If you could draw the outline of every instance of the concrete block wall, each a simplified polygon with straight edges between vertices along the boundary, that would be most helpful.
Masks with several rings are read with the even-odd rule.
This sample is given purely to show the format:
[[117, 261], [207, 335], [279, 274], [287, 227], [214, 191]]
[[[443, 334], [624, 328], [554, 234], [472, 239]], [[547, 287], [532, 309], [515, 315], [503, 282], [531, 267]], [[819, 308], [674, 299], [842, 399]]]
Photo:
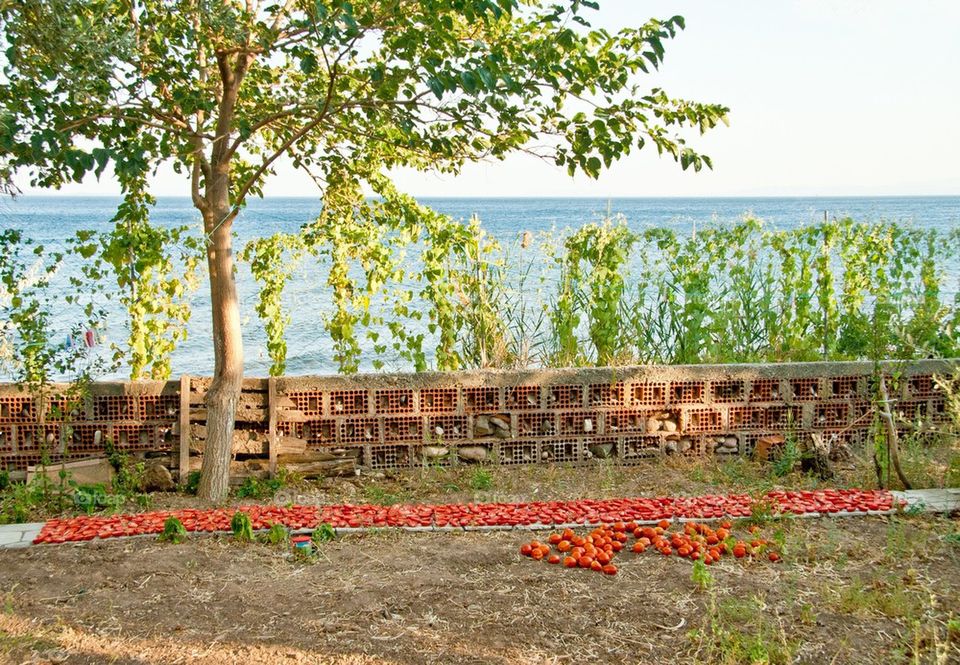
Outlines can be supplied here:
[[[602, 457], [626, 463], [662, 455], [749, 455], [759, 437], [793, 431], [800, 437], [817, 431], [841, 444], [861, 444], [871, 424], [874, 364], [817, 362], [752, 365], [647, 366], [636, 367], [302, 377], [245, 380], [237, 429], [263, 433], [272, 442], [281, 435], [305, 440], [309, 449], [349, 451], [371, 470], [484, 462], [508, 465], [542, 463], [584, 463]], [[72, 400], [56, 390], [48, 400], [35, 399], [10, 385], [0, 386], [0, 467], [19, 471], [47, 456], [52, 462], [101, 455], [108, 439], [120, 450], [139, 455], [166, 455], [176, 467], [174, 453], [189, 448], [192, 428], [205, 422], [203, 402], [209, 378], [184, 376], [180, 381], [97, 383], [83, 400]], [[899, 412], [907, 419], [935, 426], [949, 421], [944, 398], [932, 377], [954, 373], [956, 360], [881, 364]], [[189, 455], [180, 454], [181, 471]]]

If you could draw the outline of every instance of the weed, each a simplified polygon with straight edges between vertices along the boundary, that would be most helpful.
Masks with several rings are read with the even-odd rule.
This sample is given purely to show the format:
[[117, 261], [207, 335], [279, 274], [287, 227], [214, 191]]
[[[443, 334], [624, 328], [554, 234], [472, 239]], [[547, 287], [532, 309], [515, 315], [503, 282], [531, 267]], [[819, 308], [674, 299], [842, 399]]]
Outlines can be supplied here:
[[960, 548], [960, 532], [956, 532], [954, 533], [948, 534], [943, 537], [945, 543]]
[[407, 493], [402, 491], [398, 492], [389, 492], [378, 486], [365, 486], [363, 491], [365, 496], [370, 503], [381, 505], [393, 505], [403, 503], [408, 497]]
[[286, 527], [279, 523], [273, 523], [267, 533], [263, 534], [262, 540], [270, 545], [277, 546], [288, 543], [289, 533]]
[[336, 536], [334, 529], [329, 523], [323, 522], [314, 531], [311, 538], [314, 544], [317, 545], [328, 542], [333, 541]]
[[11, 482], [9, 472], [6, 470], [0, 470], [0, 492], [4, 491], [9, 487]]
[[106, 487], [102, 484], [92, 484], [90, 485], [76, 485], [74, 489], [73, 499], [75, 506], [89, 515], [94, 513], [98, 510], [109, 507], [116, 504], [107, 496]]
[[53, 480], [44, 473], [39, 473], [28, 483], [14, 482], [0, 494], [0, 524], [28, 522], [38, 516], [61, 512], [73, 504], [70, 494], [71, 488], [68, 472], [60, 471], [59, 482]]
[[[729, 598], [718, 601], [712, 589], [703, 627], [688, 632], [688, 639], [696, 643], [695, 662], [723, 663], [762, 663], [770, 665], [785, 665], [792, 662], [799, 647], [798, 642], [789, 639], [783, 625], [770, 616], [761, 597], [747, 598]], [[736, 626], [732, 630], [726, 626]]]
[[469, 482], [472, 489], [476, 491], [487, 491], [493, 488], [493, 477], [489, 470], [479, 467], [477, 467], [472, 471]]
[[923, 604], [917, 592], [908, 589], [903, 579], [891, 576], [887, 579], [877, 578], [869, 580], [856, 579], [839, 590], [835, 605], [837, 611], [846, 614], [864, 616], [876, 613], [894, 619], [901, 619], [919, 616], [923, 609]]
[[694, 563], [692, 567], [691, 578], [692, 582], [696, 585], [699, 590], [703, 591], [712, 588], [714, 582], [714, 578], [702, 560], [698, 559]]
[[921, 499], [913, 503], [910, 504], [902, 511], [905, 516], [912, 517], [918, 517], [922, 515], [926, 512], [926, 504]]
[[201, 478], [201, 472], [198, 470], [195, 471], [190, 471], [187, 476], [183, 485], [183, 491], [188, 494], [196, 496]]
[[235, 539], [239, 542], [252, 542], [254, 538], [252, 523], [248, 514], [238, 510], [231, 519], [231, 530]]
[[188, 533], [183, 524], [178, 518], [171, 516], [164, 523], [164, 527], [162, 532], [158, 537], [158, 541], [163, 542], [167, 542], [173, 544], [179, 544], [184, 542], [188, 538]]
[[112, 483], [112, 492], [121, 499], [109, 503], [113, 506], [118, 506], [127, 501], [132, 500], [142, 509], [149, 507], [151, 500], [148, 494], [142, 492], [145, 470], [145, 462], [132, 459], [127, 453], [117, 449], [108, 437], [105, 442], [105, 451], [109, 462], [114, 469], [115, 473]]
[[284, 486], [284, 481], [282, 477], [278, 476], [273, 478], [262, 480], [251, 476], [246, 478], [242, 484], [235, 491], [235, 496], [239, 499], [253, 499], [262, 500], [271, 498]]
[[769, 499], [763, 498], [757, 498], [751, 504], [751, 512], [750, 517], [746, 519], [747, 524], [756, 525], [764, 525], [779, 519], [782, 517], [777, 511], [775, 506]]
[[786, 440], [773, 461], [771, 468], [774, 475], [779, 478], [786, 476], [793, 472], [801, 461], [803, 456], [802, 452], [794, 437], [790, 436]]

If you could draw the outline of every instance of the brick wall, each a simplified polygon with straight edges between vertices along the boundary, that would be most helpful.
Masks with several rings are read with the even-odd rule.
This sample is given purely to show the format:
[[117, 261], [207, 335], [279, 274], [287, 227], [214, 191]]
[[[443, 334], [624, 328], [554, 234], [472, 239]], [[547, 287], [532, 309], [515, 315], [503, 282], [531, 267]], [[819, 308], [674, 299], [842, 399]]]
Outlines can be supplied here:
[[[480, 459], [501, 464], [580, 462], [609, 457], [625, 462], [665, 454], [749, 454], [761, 436], [792, 431], [801, 436], [815, 431], [842, 444], [860, 444], [872, 422], [873, 363], [791, 363], [770, 365], [663, 366], [522, 371], [486, 371], [343, 377], [288, 377], [277, 379], [277, 391], [290, 401], [277, 413], [281, 433], [306, 438], [313, 449], [362, 448], [362, 460], [370, 468], [391, 468], [432, 463], [467, 463]], [[953, 372], [951, 361], [921, 361], [909, 365], [889, 364], [882, 366], [903, 417], [933, 425], [948, 420], [943, 399], [931, 377]]]
[[[814, 432], [847, 444], [860, 444], [872, 421], [873, 363], [789, 363], [766, 365], [645, 366], [641, 367], [303, 377], [245, 380], [238, 420], [239, 431], [274, 441], [282, 435], [306, 441], [309, 450], [349, 451], [368, 468], [383, 469], [432, 464], [448, 465], [483, 461], [508, 465], [557, 462], [576, 463], [604, 457], [628, 462], [660, 455], [749, 455], [760, 436], [793, 431], [802, 436]], [[17, 471], [38, 462], [44, 451], [52, 460], [77, 459], [101, 452], [108, 437], [121, 450], [144, 455], [168, 455], [176, 467], [176, 453], [204, 421], [203, 398], [209, 379], [189, 376], [180, 382], [99, 383], [80, 404], [56, 397], [44, 405], [10, 386], [0, 386], [0, 465]], [[920, 361], [907, 365], [883, 364], [897, 409], [906, 418], [934, 425], [948, 421], [944, 400], [932, 376], [952, 373], [955, 361]]]

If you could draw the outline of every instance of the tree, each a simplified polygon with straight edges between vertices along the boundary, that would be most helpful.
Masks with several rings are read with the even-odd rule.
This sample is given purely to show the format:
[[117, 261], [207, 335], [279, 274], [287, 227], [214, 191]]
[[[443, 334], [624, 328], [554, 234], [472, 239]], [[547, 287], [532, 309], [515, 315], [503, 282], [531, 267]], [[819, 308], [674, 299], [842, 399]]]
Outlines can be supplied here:
[[685, 26], [679, 16], [612, 33], [592, 27], [586, 17], [599, 3], [571, 0], [548, 5], [536, 0], [245, 0], [0, 0], [0, 21], [5, 47], [0, 147], [13, 169], [28, 172], [33, 186], [53, 187], [113, 168], [129, 209], [141, 210], [147, 177], [167, 161], [181, 174], [203, 221], [212, 308], [215, 369], [208, 397], [208, 438], [199, 493], [215, 501], [226, 497], [232, 434], [243, 371], [243, 352], [232, 249], [232, 227], [249, 196], [258, 194], [281, 158], [311, 175], [320, 189], [325, 229], [333, 228], [363, 207], [365, 190], [379, 195], [370, 217], [414, 219], [423, 210], [393, 188], [388, 173], [398, 167], [455, 172], [465, 163], [523, 151], [592, 177], [627, 153], [651, 144], [687, 168], [712, 164], [685, 143], [682, 134], [688, 127], [705, 131], [725, 119], [726, 107], [674, 99], [658, 88], [641, 92], [635, 78], [662, 64], [665, 42]]

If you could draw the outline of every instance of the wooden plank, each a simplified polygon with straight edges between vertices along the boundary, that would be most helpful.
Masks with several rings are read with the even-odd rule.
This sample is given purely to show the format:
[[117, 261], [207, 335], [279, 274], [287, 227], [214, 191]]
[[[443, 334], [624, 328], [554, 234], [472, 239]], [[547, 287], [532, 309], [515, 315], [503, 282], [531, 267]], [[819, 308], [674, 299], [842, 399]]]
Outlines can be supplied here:
[[278, 446], [277, 443], [277, 433], [276, 380], [272, 375], [268, 380], [268, 396], [267, 407], [269, 416], [268, 435], [269, 471], [271, 477], [275, 476], [277, 469]]
[[190, 379], [189, 375], [184, 375], [180, 377], [180, 415], [179, 424], [180, 428], [179, 461], [180, 483], [185, 483], [190, 471], [189, 467], [190, 445]]

